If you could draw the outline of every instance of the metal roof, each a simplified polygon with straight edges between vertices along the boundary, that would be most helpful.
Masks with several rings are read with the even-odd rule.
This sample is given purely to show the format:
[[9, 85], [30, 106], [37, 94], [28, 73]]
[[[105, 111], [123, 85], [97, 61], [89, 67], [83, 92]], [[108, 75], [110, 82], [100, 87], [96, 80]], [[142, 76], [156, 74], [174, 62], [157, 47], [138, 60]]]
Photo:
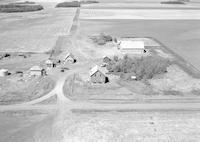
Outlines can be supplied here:
[[98, 71], [99, 71], [103, 74], [104, 74], [97, 65], [95, 66], [91, 69], [90, 68], [89, 75], [91, 76], [97, 72]]
[[144, 42], [142, 41], [136, 41], [126, 40], [122, 40], [120, 44], [121, 49], [134, 49], [132, 50], [137, 49], [144, 49]]
[[30, 70], [34, 71], [38, 70], [36, 71], [41, 71], [43, 69], [39, 66], [34, 66], [30, 68]]

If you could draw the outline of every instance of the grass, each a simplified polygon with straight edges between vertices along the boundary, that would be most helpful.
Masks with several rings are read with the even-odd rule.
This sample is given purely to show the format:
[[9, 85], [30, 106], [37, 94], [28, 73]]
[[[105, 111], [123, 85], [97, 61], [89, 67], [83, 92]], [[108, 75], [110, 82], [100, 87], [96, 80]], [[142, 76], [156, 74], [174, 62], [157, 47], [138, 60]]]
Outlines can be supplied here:
[[20, 82], [18, 81], [17, 83], [8, 81], [4, 81], [2, 79], [0, 83], [2, 91], [0, 93], [0, 104], [6, 105], [11, 104], [20, 103], [30, 101], [41, 97], [49, 92], [54, 88], [55, 84], [53, 80], [47, 77], [39, 77], [27, 82]]
[[23, 4], [19, 4], [13, 3], [15, 4], [10, 3], [12, 4], [6, 4], [0, 5], [0, 12], [4, 13], [8, 13], [21, 12], [26, 12], [37, 11], [45, 9], [42, 7], [44, 6], [38, 5]]
[[58, 7], [80, 7], [81, 6], [80, 2], [76, 1], [71, 1], [73, 2], [65, 2], [59, 3], [55, 6]]

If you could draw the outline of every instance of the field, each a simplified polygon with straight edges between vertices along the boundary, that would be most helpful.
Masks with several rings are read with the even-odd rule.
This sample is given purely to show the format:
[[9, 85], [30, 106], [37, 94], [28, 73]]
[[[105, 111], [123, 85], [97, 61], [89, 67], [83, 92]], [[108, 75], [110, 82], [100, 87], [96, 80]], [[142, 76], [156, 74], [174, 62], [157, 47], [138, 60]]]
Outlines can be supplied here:
[[99, 140], [97, 141], [102, 142], [136, 142], [140, 141], [147, 142], [153, 142], [157, 141], [162, 142], [167, 142], [171, 141], [175, 142], [188, 141], [196, 141], [199, 137], [199, 120], [196, 118], [199, 117], [199, 113], [195, 112], [142, 112], [137, 112], [133, 111], [129, 112], [111, 112], [113, 111], [105, 112], [99, 112], [91, 111], [85, 112], [80, 110], [73, 114], [71, 114], [72, 119], [67, 116], [65, 118], [64, 124], [58, 122], [55, 129], [62, 129], [64, 133], [64, 141], [72, 141], [87, 142]]
[[1, 44], [0, 47], [0, 51], [10, 51], [12, 52], [17, 51], [21, 51], [25, 52], [29, 51], [36, 52], [44, 52], [49, 50], [53, 48], [55, 44], [58, 37], [64, 35], [68, 35], [72, 22], [73, 18], [74, 15], [76, 10], [72, 8], [70, 9], [56, 9], [54, 8], [56, 3], [40, 3], [40, 4], [45, 7], [43, 11], [23, 13], [1, 13], [0, 16], [0, 40]]
[[200, 9], [199, 11], [197, 10], [167, 10], [163, 9], [161, 10], [155, 9], [151, 9], [145, 8], [147, 9], [119, 9], [85, 9], [81, 10], [80, 18], [83, 19], [132, 19], [155, 20], [169, 20], [199, 20], [200, 13]]
[[102, 3], [86, 5], [82, 5], [81, 8], [84, 9], [91, 9], [89, 8], [94, 9], [94, 8], [96, 9], [100, 9], [104, 8], [109, 9], [117, 9], [115, 8], [120, 9], [169, 9], [167, 10], [174, 9], [183, 9], [181, 10], [185, 9], [185, 10], [189, 9], [193, 10], [195, 9], [199, 9], [199, 4], [189, 3], [185, 5], [165, 5], [158, 3], [147, 3], [141, 2], [133, 3], [135, 2], [129, 3], [125, 3], [115, 1], [115, 2], [110, 3], [106, 2], [108, 3]]

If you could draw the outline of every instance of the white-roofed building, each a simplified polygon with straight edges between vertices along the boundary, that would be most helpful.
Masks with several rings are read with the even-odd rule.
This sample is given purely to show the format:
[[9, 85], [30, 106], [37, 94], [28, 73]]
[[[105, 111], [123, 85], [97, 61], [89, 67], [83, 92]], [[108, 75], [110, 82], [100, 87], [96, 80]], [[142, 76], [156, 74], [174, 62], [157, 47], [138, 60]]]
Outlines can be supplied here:
[[9, 73], [7, 69], [0, 69], [0, 77], [4, 77], [8, 75], [9, 75]]
[[120, 48], [122, 52], [123, 53], [138, 54], [142, 54], [146, 52], [145, 49], [144, 42], [142, 41], [136, 41], [126, 40], [122, 40], [120, 44]]

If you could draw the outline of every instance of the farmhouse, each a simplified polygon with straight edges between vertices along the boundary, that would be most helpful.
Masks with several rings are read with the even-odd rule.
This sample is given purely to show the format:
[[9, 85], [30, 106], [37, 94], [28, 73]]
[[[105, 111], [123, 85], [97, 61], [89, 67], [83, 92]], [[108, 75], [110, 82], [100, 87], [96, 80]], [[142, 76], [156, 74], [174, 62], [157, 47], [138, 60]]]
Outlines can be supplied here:
[[4, 77], [8, 75], [9, 75], [9, 73], [7, 69], [0, 69], [0, 77]]
[[56, 67], [56, 65], [55, 61], [48, 59], [48, 61], [47, 59], [45, 63], [47, 67], [48, 68], [52, 68]]
[[68, 53], [65, 58], [64, 60], [71, 63], [75, 63], [76, 61], [74, 57], [75, 56], [70, 53]]
[[144, 45], [144, 42], [142, 41], [134, 41], [126, 40], [122, 40], [120, 44], [120, 48], [122, 53], [127, 53], [138, 54], [142, 54], [146, 52]]
[[100, 70], [98, 66], [94, 66], [90, 71], [89, 73], [90, 77], [92, 83], [105, 83], [109, 82], [108, 77]]
[[30, 68], [30, 75], [33, 76], [41, 76], [46, 75], [46, 73], [45, 69], [42, 68], [38, 66], [34, 66]]

